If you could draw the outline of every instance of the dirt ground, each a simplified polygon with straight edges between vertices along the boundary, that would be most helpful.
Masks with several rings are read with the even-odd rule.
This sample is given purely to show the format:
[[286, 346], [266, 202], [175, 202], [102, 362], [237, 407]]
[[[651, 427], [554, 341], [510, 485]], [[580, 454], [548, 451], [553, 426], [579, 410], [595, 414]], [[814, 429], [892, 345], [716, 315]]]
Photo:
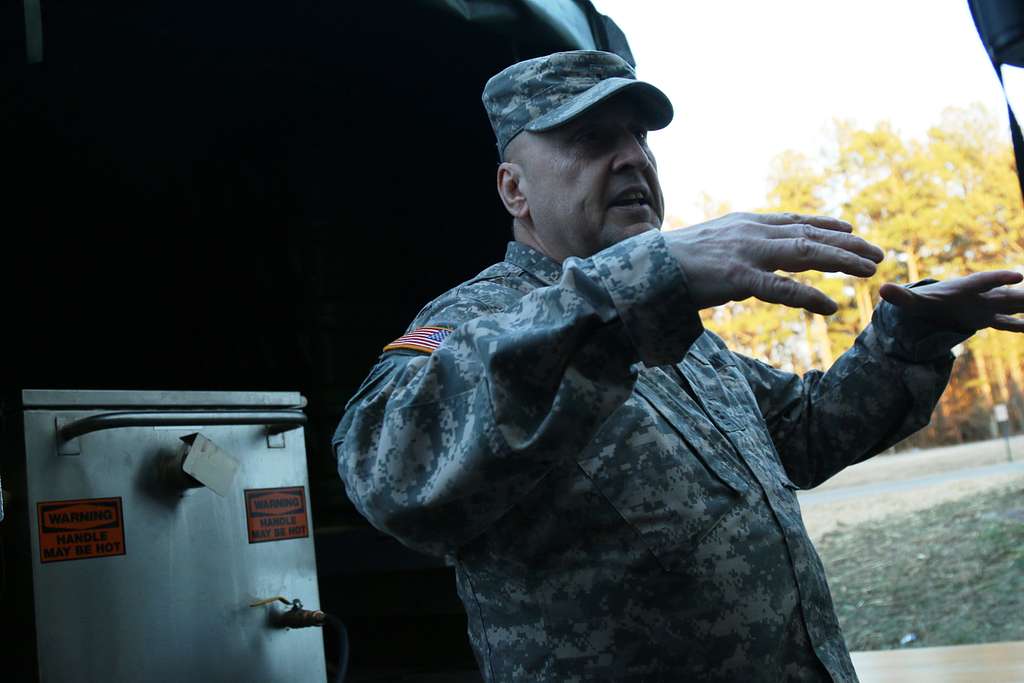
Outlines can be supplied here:
[[1024, 636], [1024, 475], [1012, 483], [910, 512], [894, 513], [886, 518], [843, 527], [825, 535], [818, 544], [841, 626], [851, 650], [877, 650], [957, 645], [1021, 640]]
[[824, 563], [842, 628], [852, 650], [878, 650], [1022, 640], [1024, 636], [1024, 452], [1024, 436], [1009, 441], [1015, 464], [1008, 464], [1004, 439], [879, 457], [846, 470], [816, 490], [799, 493], [804, 521]]
[[[966, 498], [983, 491], [1005, 486], [1024, 477], [1019, 473], [1004, 474], [953, 481], [946, 481], [905, 491], [878, 493], [835, 502], [803, 506], [804, 520], [811, 538], [817, 543], [826, 533], [869, 521], [878, 520], [891, 515], [927, 509], [944, 502]], [[1003, 438], [989, 441], [901, 454], [880, 456], [847, 469], [814, 490], [815, 492], [887, 482], [906, 480], [962, 469], [1007, 463], [1006, 446]], [[1016, 462], [1024, 461], [1024, 435], [1010, 439], [1011, 452]]]

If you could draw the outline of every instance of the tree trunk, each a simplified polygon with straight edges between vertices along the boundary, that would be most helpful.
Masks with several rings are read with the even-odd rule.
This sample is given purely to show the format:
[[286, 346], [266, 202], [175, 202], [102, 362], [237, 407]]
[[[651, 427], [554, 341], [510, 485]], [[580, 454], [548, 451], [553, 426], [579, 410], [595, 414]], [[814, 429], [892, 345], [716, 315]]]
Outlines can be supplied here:
[[800, 370], [801, 374], [816, 366], [814, 337], [813, 332], [813, 321], [817, 316], [805, 310], [802, 317], [806, 349], [807, 353], [802, 360], [804, 365]]
[[960, 431], [956, 429], [949, 430], [949, 421], [946, 401], [940, 400], [936, 407], [935, 416], [935, 425], [936, 433], [939, 435], [940, 443], [945, 443], [952, 436], [952, 440], [958, 443], [962, 442]]
[[918, 262], [915, 249], [913, 248], [905, 252], [907, 253], [908, 283], [914, 283], [921, 279], [919, 269]]
[[811, 331], [814, 339], [819, 361], [819, 367], [826, 369], [830, 367], [834, 362], [834, 358], [828, 333], [828, 328], [823, 316], [813, 315], [811, 322]]
[[1021, 358], [1020, 345], [1018, 339], [1007, 339], [1008, 345], [1008, 359], [1010, 375], [1013, 381], [1015, 393], [1024, 390], [1024, 372], [1021, 367]]
[[1005, 361], [1001, 352], [994, 353], [995, 366], [994, 371], [996, 381], [999, 391], [999, 401], [1002, 403], [1007, 403], [1009, 396], [1009, 392], [1007, 384], [1007, 374]]
[[1022, 372], [1021, 363], [1020, 343], [1018, 339], [1009, 339], [1009, 356], [1008, 361], [1010, 374], [1012, 381], [1010, 403], [1011, 401], [1011, 413], [1016, 412], [1016, 432], [1024, 428], [1024, 402], [1022, 394], [1024, 390], [1024, 372]]
[[984, 353], [984, 349], [982, 344], [983, 338], [979, 336], [972, 349], [972, 358], [977, 369], [979, 383], [982, 394], [985, 400], [985, 412], [989, 427], [990, 437], [997, 436], [991, 416], [991, 411], [994, 404], [992, 386]]
[[858, 280], [854, 282], [857, 307], [860, 323], [860, 329], [866, 328], [870, 322], [873, 309], [871, 303], [871, 299], [867, 284], [862, 281]]
[[992, 387], [984, 354], [984, 350], [981, 344], [977, 342], [972, 350], [972, 356], [977, 370], [979, 383], [982, 393], [989, 408], [994, 404]]

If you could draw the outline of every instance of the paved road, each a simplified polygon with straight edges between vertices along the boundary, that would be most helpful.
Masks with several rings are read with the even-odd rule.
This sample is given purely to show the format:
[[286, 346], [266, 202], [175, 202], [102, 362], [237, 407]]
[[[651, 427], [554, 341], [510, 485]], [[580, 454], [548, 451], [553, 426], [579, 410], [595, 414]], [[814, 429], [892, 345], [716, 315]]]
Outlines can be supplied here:
[[818, 491], [798, 492], [798, 499], [803, 508], [821, 504], [837, 502], [859, 497], [908, 490], [952, 481], [1008, 474], [1024, 474], [1024, 462], [1006, 463], [954, 470], [936, 474], [914, 478]]
[[[909, 479], [969, 468], [1007, 463], [1006, 441], [1001, 438], [984, 441], [903, 452], [893, 455], [879, 455], [845, 469], [816, 488], [814, 492]], [[1009, 443], [1014, 460], [1024, 462], [1024, 434], [1010, 437]]]

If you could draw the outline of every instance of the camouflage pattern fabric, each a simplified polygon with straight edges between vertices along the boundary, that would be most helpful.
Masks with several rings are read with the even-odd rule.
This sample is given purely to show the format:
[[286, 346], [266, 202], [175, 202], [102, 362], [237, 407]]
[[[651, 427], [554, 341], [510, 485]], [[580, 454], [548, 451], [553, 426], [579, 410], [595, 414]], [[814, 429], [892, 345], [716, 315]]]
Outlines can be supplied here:
[[823, 569], [803, 525], [794, 491], [816, 485], [850, 464], [873, 455], [926, 424], [948, 378], [953, 359], [948, 349], [966, 336], [938, 331], [882, 302], [871, 324], [829, 372], [794, 376], [730, 351], [702, 325], [688, 298], [685, 277], [668, 252], [661, 233], [652, 231], [620, 242], [588, 259], [568, 258], [562, 266], [521, 243], [510, 243], [505, 260], [428, 304], [409, 327], [446, 326], [455, 330], [433, 354], [399, 351], [384, 354], [348, 406], [333, 441], [349, 498], [372, 524], [413, 548], [446, 557], [456, 570], [458, 591], [468, 613], [470, 640], [486, 681], [855, 681], [856, 677], [834, 611]]
[[515, 63], [489, 79], [482, 94], [482, 100], [497, 140], [499, 155], [503, 156], [507, 144], [523, 130], [538, 132], [548, 130], [564, 124], [581, 115], [597, 104], [618, 93], [634, 98], [646, 115], [648, 130], [658, 130], [668, 125], [673, 117], [673, 109], [668, 97], [652, 84], [636, 80], [634, 68], [617, 55], [609, 52], [581, 50], [557, 53]]

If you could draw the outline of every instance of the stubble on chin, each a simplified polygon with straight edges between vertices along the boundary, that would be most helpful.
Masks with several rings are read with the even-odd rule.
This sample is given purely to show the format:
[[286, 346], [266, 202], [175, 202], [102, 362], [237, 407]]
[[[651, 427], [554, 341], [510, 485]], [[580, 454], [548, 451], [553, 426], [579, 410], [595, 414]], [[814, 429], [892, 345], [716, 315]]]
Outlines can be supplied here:
[[601, 249], [607, 248], [632, 237], [654, 230], [658, 230], [660, 227], [648, 222], [632, 224], [624, 227], [617, 227], [606, 234]]

